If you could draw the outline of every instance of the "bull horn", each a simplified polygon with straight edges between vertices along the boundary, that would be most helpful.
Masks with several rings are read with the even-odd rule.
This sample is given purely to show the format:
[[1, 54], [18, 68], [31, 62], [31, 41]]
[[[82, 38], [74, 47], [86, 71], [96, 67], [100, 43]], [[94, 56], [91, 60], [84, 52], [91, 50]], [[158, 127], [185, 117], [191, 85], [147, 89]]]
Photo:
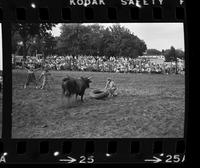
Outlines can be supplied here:
[[91, 76], [87, 78], [89, 79], [93, 78], [91, 77]]

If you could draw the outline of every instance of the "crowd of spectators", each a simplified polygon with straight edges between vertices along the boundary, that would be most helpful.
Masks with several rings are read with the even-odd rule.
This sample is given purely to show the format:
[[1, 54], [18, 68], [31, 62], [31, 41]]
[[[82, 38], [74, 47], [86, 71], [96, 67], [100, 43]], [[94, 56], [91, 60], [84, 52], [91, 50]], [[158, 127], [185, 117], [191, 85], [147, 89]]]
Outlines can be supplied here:
[[[29, 66], [30, 65], [34, 65], [35, 68], [37, 68], [44, 65], [49, 67], [50, 69], [55, 70], [66, 70], [87, 71], [92, 71], [113, 72], [124, 72], [145, 73], [175, 73], [176, 69], [176, 64], [173, 62], [168, 63], [170, 62], [157, 63], [147, 58], [136, 59], [120, 57], [118, 58], [113, 57], [107, 58], [105, 56], [101, 57], [97, 56], [64, 56], [50, 56], [45, 59], [46, 60], [35, 58], [37, 57], [27, 57], [25, 64]], [[184, 64], [179, 63], [177, 67], [178, 73], [184, 73]]]

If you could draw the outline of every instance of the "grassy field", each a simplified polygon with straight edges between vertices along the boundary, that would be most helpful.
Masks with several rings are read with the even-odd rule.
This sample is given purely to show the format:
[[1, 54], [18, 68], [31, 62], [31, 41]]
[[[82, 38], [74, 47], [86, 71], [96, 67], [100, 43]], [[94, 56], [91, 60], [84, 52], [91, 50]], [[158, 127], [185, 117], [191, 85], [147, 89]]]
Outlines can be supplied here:
[[[35, 89], [32, 85], [25, 89], [22, 88], [26, 78], [26, 71], [18, 70], [13, 70], [13, 79], [12, 128], [12, 137], [15, 138], [178, 138], [183, 137], [184, 133], [185, 96], [185, 79], [184, 75], [171, 75], [149, 74], [133, 74], [90, 72], [72, 72], [64, 71], [51, 73], [55, 80], [51, 91]], [[69, 107], [66, 98], [63, 104], [61, 98], [61, 81], [67, 74], [75, 77], [86, 76], [92, 76], [91, 88], [86, 90], [85, 99], [84, 103], [80, 102], [80, 97], [77, 102], [72, 100]], [[107, 77], [111, 77], [118, 85], [118, 97], [110, 97], [104, 100], [97, 100], [89, 98], [89, 93], [92, 89], [99, 88], [104, 88]], [[37, 78], [40, 72], [36, 73]]]

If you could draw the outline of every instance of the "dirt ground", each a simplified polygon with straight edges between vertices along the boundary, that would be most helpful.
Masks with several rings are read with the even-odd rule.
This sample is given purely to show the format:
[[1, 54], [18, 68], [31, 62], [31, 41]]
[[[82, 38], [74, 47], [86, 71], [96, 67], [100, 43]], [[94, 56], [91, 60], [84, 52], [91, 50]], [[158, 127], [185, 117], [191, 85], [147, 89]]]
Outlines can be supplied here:
[[[82, 72], [56, 71], [51, 72], [54, 79], [51, 91], [35, 89], [32, 84], [26, 89], [22, 89], [26, 78], [26, 73], [22, 70], [13, 70], [13, 84], [12, 121], [12, 137], [15, 138], [181, 138], [184, 134], [185, 97], [185, 79], [184, 75], [141, 74], [125, 73]], [[86, 76], [92, 76], [91, 88], [86, 90], [83, 104], [80, 100], [80, 96], [76, 103], [73, 97], [69, 106], [65, 98], [63, 103], [61, 100], [61, 81], [66, 75], [70, 75], [74, 77]], [[109, 97], [104, 100], [96, 100], [89, 97], [89, 92], [93, 89], [100, 88], [104, 88], [107, 77], [111, 77], [116, 83], [118, 87], [118, 97]], [[38, 79], [40, 71], [35, 74]]]

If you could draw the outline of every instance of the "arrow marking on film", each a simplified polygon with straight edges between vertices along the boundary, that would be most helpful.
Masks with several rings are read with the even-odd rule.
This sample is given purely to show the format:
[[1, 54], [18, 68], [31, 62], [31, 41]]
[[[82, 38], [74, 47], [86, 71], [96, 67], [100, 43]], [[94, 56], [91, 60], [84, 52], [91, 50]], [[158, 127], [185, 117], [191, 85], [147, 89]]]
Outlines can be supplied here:
[[67, 163], [72, 163], [76, 161], [77, 160], [73, 158], [68, 156], [67, 159], [61, 159], [58, 161], [69, 162]]
[[162, 161], [163, 160], [154, 156], [152, 157], [155, 159], [147, 159], [143, 161], [150, 161], [154, 163], [157, 163]]

